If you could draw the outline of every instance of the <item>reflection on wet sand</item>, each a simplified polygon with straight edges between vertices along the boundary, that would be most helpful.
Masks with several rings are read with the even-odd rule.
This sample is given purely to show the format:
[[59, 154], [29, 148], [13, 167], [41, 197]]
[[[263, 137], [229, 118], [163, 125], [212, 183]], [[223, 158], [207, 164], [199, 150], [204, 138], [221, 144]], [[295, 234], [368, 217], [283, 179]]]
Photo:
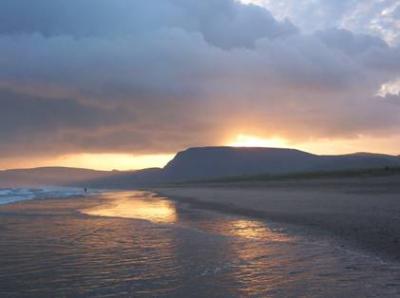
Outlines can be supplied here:
[[89, 209], [81, 210], [82, 213], [93, 216], [116, 217], [124, 218], [141, 219], [157, 223], [175, 223], [177, 220], [177, 214], [175, 206], [172, 202], [158, 197], [154, 197], [150, 194], [146, 195], [142, 192], [115, 192], [102, 195], [106, 199], [106, 203]]
[[[359, 253], [349, 253], [328, 242], [312, 242], [299, 236], [292, 237], [275, 231], [280, 226], [272, 226], [259, 220], [192, 208], [189, 204], [174, 203], [147, 192], [112, 192], [99, 197], [33, 201], [0, 207], [0, 297], [211, 297], [400, 297], [399, 268], [396, 264], [381, 263]], [[93, 217], [79, 214], [76, 210], [82, 210]]]
[[286, 242], [292, 240], [287, 235], [283, 234], [273, 231], [269, 228], [268, 228], [266, 224], [260, 221], [245, 219], [237, 219], [231, 221], [226, 225], [222, 228], [227, 232], [233, 236], [254, 239], [260, 239], [272, 241], [276, 242], [277, 241], [282, 241]]

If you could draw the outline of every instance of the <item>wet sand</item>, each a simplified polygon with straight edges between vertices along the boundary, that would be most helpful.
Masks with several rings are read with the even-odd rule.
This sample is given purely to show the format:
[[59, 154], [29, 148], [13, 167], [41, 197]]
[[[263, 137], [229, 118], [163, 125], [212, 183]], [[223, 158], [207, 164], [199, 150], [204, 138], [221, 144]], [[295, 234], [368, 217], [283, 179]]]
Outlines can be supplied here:
[[400, 260], [400, 177], [325, 179], [271, 182], [224, 183], [157, 188], [152, 190], [181, 201], [189, 202], [203, 208], [217, 209], [222, 211], [280, 222], [294, 224], [308, 227], [310, 231], [321, 232], [327, 235], [336, 236], [350, 244], [374, 253], [381, 257], [391, 259]]
[[[81, 197], [62, 199], [35, 200], [0, 206], [0, 297], [336, 297], [396, 297], [400, 295], [399, 263], [395, 262], [383, 262], [378, 258], [355, 250], [344, 248], [333, 238], [307, 237], [290, 233], [284, 225], [272, 224], [246, 216], [226, 214], [226, 209], [231, 212], [248, 209], [240, 207], [221, 208], [227, 204], [215, 205], [206, 202], [199, 210], [195, 205], [156, 196], [149, 192], [128, 191], [101, 194], [87, 198]], [[236, 193], [235, 189], [219, 188], [218, 198]], [[210, 190], [206, 188], [195, 190], [185, 189], [192, 194], [199, 194], [203, 199]], [[220, 208], [224, 213], [207, 210]], [[250, 187], [247, 191], [261, 191]]]

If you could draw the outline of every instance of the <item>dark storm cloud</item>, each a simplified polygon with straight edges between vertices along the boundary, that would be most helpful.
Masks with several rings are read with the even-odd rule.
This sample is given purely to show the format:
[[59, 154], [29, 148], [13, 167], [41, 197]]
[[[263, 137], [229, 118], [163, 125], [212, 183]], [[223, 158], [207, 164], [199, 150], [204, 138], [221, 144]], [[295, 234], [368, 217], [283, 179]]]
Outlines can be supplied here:
[[[64, 134], [65, 136], [76, 131], [85, 130], [89, 132], [94, 132], [109, 126], [122, 124], [127, 118], [134, 119], [134, 115], [128, 115], [125, 111], [113, 108], [105, 108], [97, 106], [84, 104], [71, 99], [55, 99], [35, 97], [28, 95], [20, 94], [6, 90], [0, 90], [0, 140], [0, 150], [8, 149], [13, 152], [5, 152], [6, 154], [22, 150], [18, 150], [9, 145], [18, 145], [19, 149], [30, 151], [34, 149], [29, 145], [37, 138], [40, 144], [40, 139], [51, 140], [54, 136]], [[53, 141], [59, 140], [54, 137]], [[49, 145], [45, 143], [42, 147]]]
[[126, 115], [120, 111], [113, 109], [108, 110], [101, 107], [86, 105], [70, 99], [52, 99], [35, 97], [15, 93], [3, 90], [0, 90], [0, 122], [2, 137], [10, 130], [17, 129], [32, 133], [42, 130], [46, 131], [49, 127], [54, 130], [66, 128], [81, 127], [93, 128], [102, 125], [117, 124], [123, 120]]
[[297, 30], [290, 22], [279, 23], [264, 9], [254, 6], [246, 6], [240, 5], [230, 0], [205, 1], [189, 0], [153, 0], [143, 1], [121, 0], [114, 1], [104, 0], [84, 0], [80, 1], [48, 0], [31, 1], [19, 0], [5, 0], [0, 3], [2, 23], [0, 29], [0, 33], [7, 34], [26, 33], [24, 34], [40, 33], [47, 37], [63, 35], [78, 37], [96, 36], [101, 37], [111, 37], [133, 35], [140, 38], [141, 34], [162, 28], [181, 28], [193, 32], [201, 32], [205, 39], [212, 44], [223, 47], [242, 46], [250, 46], [258, 39], [264, 37], [274, 37], [293, 33]]
[[400, 74], [400, 50], [387, 44], [379, 38], [336, 29], [324, 30], [305, 35], [288, 21], [277, 21], [264, 8], [243, 5], [231, 0], [159, 0], [155, 1], [103, 0], [64, 1], [58, 0], [4, 0], [0, 4], [0, 87], [7, 91], [0, 94], [1, 119], [0, 133], [4, 138], [0, 150], [8, 154], [30, 142], [37, 152], [76, 152], [80, 151], [101, 152], [170, 152], [186, 146], [219, 142], [226, 131], [243, 127], [294, 139], [306, 137], [348, 136], [360, 134], [380, 134], [396, 130], [400, 124], [399, 107], [393, 100], [378, 99], [374, 96], [383, 83], [396, 79]]

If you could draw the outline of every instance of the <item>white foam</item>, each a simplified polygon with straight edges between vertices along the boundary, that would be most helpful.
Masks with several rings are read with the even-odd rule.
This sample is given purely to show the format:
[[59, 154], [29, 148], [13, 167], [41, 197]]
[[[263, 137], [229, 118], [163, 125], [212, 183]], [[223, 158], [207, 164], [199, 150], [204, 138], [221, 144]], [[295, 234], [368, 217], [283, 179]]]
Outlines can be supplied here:
[[75, 196], [81, 196], [85, 194], [84, 190], [80, 188], [66, 187], [42, 187], [38, 188], [14, 188], [0, 189], [0, 205], [13, 203], [21, 201], [50, 198], [65, 198]]

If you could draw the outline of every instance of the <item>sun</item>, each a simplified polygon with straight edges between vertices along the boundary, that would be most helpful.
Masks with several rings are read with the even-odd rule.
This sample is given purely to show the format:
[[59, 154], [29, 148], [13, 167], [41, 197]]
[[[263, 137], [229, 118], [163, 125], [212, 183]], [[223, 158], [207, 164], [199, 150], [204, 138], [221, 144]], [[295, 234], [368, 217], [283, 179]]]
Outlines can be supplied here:
[[286, 147], [288, 143], [284, 139], [276, 137], [266, 139], [255, 136], [243, 134], [240, 134], [235, 137], [235, 139], [227, 144], [228, 146], [237, 147]]

